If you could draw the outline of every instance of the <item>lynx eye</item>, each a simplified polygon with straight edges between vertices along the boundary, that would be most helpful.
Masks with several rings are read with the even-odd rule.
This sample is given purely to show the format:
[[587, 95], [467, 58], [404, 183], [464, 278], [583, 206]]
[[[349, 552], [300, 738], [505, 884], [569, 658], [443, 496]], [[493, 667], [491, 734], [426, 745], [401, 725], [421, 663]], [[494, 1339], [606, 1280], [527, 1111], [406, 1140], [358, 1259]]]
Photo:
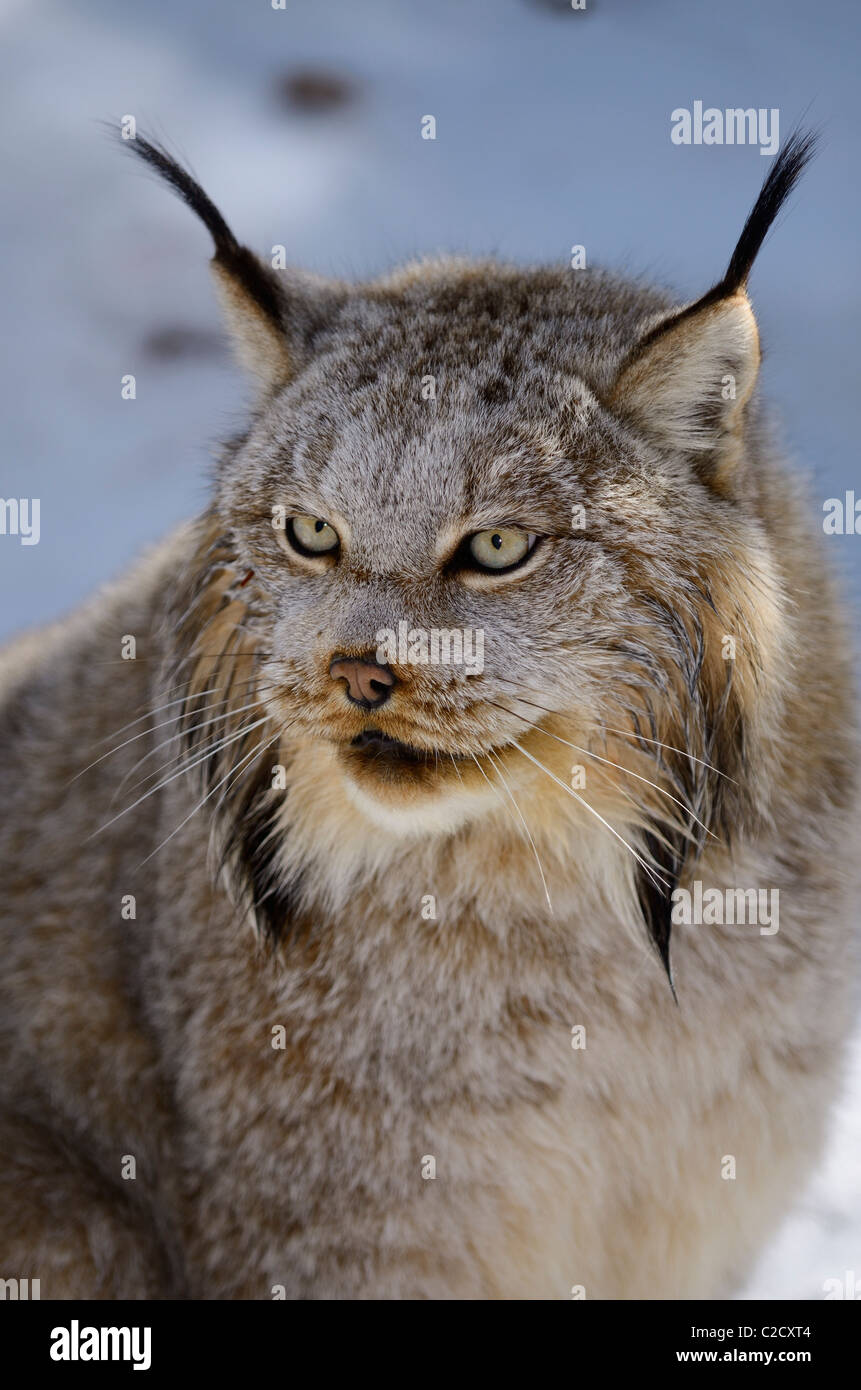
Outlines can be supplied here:
[[516, 566], [529, 554], [537, 538], [521, 528], [501, 527], [478, 532], [468, 538], [468, 554], [476, 566], [486, 570], [504, 570]]
[[332, 526], [324, 520], [307, 514], [288, 517], [285, 530], [288, 540], [295, 550], [304, 555], [319, 555], [332, 553], [337, 549], [340, 543], [338, 534]]

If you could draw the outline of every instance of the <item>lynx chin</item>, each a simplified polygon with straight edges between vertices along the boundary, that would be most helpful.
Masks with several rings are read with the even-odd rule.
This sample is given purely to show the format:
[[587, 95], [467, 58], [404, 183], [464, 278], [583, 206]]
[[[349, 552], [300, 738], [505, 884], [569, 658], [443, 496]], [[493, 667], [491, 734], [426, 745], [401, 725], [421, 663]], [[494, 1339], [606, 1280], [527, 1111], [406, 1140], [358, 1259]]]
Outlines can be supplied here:
[[[207, 507], [72, 617], [7, 647], [0, 663], [0, 756], [4, 772], [0, 921], [0, 1247], [9, 1278], [39, 1280], [45, 1298], [395, 1299], [710, 1298], [733, 1291], [816, 1160], [849, 1029], [858, 759], [844, 621], [802, 493], [776, 448], [757, 386], [761, 344], [746, 284], [765, 235], [811, 154], [812, 137], [795, 133], [776, 156], [722, 277], [694, 303], [590, 267], [534, 269], [454, 259], [424, 260], [360, 285], [274, 268], [240, 244], [201, 187], [162, 149], [139, 135], [122, 146], [167, 180], [213, 236], [215, 281], [235, 348], [257, 387], [246, 427], [220, 451]], [[725, 921], [672, 923], [674, 893], [700, 883], [731, 900], [755, 884], [780, 894], [780, 930], [764, 935]], [[397, 640], [402, 622], [408, 634], [460, 636], [462, 660], [413, 660]], [[736, 1181], [721, 1180], [723, 1154], [734, 1155]]]

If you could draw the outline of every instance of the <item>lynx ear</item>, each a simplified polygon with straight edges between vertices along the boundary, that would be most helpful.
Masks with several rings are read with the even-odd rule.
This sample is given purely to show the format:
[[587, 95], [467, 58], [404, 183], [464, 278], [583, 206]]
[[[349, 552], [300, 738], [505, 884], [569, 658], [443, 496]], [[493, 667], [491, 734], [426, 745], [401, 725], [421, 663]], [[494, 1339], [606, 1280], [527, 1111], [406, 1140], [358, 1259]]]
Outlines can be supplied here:
[[[126, 146], [159, 173], [201, 219], [213, 237], [215, 249], [212, 265], [218, 294], [235, 349], [243, 365], [256, 377], [266, 391], [286, 382], [297, 370], [302, 354], [302, 334], [313, 317], [307, 284], [298, 277], [283, 282], [248, 249], [238, 243], [215, 205], [187, 171], [159, 147], [139, 135]], [[291, 301], [290, 286], [296, 294], [297, 303]]]
[[[266, 283], [271, 277], [260, 261], [244, 248], [237, 248], [248, 260], [240, 266], [235, 258], [231, 263], [217, 255], [213, 258], [212, 267], [218, 297], [237, 357], [243, 366], [268, 390], [285, 383], [293, 374], [295, 367], [290, 355], [279, 312], [277, 290]], [[270, 297], [274, 303], [268, 307]]]
[[745, 406], [755, 387], [760, 359], [758, 330], [746, 291], [747, 277], [768, 230], [813, 152], [816, 136], [794, 133], [781, 149], [747, 220], [723, 279], [698, 301], [661, 319], [638, 341], [622, 365], [608, 398], [610, 406], [629, 418], [664, 447], [688, 454], [714, 487], [727, 481], [740, 451]]
[[621, 373], [613, 389], [611, 404], [634, 420], [663, 447], [689, 455], [713, 472], [723, 471], [734, 462], [740, 444], [743, 409], [754, 389], [760, 361], [759, 339], [755, 319], [745, 292], [741, 291], [714, 302], [699, 304], [655, 329]]

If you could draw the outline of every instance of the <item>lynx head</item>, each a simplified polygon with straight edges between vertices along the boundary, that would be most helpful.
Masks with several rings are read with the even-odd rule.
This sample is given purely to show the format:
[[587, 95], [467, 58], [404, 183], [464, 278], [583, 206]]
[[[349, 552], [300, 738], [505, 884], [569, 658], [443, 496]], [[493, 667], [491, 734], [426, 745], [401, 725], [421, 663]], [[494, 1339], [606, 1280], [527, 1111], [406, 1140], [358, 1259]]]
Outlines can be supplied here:
[[658, 950], [668, 964], [670, 890], [704, 842], [754, 820], [767, 789], [769, 733], [782, 689], [784, 599], [776, 575], [757, 473], [758, 429], [754, 393], [761, 349], [745, 281], [765, 234], [811, 152], [812, 138], [793, 136], [775, 161], [721, 281], [697, 302], [679, 307], [663, 294], [593, 271], [532, 270], [450, 260], [414, 264], [372, 284], [352, 286], [270, 268], [238, 243], [202, 189], [164, 151], [140, 138], [132, 146], [200, 215], [215, 240], [214, 272], [233, 338], [259, 389], [252, 423], [225, 452], [175, 613], [177, 679], [186, 682], [189, 741], [205, 749], [208, 736], [193, 732], [205, 691], [223, 692], [226, 712], [214, 731], [233, 738], [202, 764], [228, 826], [227, 853], [247, 884], [261, 922], [277, 932], [281, 907], [276, 867], [284, 792], [272, 788], [272, 765], [310, 746], [353, 808], [387, 836], [451, 834], [508, 800], [536, 836], [598, 818], [614, 842]]

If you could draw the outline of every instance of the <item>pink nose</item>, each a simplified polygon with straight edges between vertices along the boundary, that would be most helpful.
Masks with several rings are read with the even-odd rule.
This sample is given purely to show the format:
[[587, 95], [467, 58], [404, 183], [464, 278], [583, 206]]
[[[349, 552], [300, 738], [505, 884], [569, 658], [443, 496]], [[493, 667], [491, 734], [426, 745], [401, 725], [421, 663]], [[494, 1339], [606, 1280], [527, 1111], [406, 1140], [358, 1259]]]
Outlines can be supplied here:
[[334, 680], [345, 679], [347, 683], [347, 695], [352, 702], [365, 708], [377, 708], [386, 702], [396, 682], [396, 678], [390, 669], [373, 660], [342, 657], [337, 657], [330, 663], [329, 674]]

